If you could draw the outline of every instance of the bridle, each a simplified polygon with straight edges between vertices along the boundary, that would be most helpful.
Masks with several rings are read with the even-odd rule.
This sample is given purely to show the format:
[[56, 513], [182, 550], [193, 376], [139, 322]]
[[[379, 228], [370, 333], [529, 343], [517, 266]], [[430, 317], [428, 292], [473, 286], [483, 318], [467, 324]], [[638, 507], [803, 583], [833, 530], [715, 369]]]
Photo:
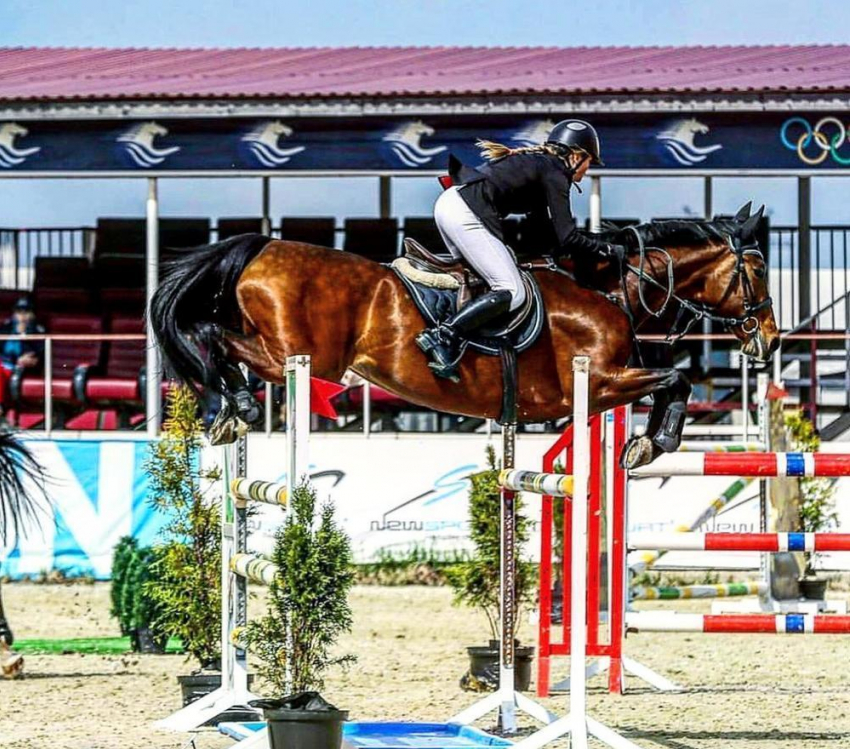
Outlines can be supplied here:
[[[620, 270], [621, 283], [627, 313], [632, 321], [634, 316], [626, 281], [626, 271], [638, 276], [637, 290], [640, 306], [650, 317], [659, 318], [665, 314], [671, 301], [678, 303], [677, 315], [665, 338], [667, 343], [674, 343], [686, 335], [697, 321], [707, 319], [720, 324], [727, 328], [740, 327], [743, 333], [751, 338], [758, 333], [761, 324], [756, 314], [772, 304], [772, 298], [768, 296], [757, 302], [754, 286], [746, 268], [745, 256], [754, 256], [766, 262], [756, 243], [741, 246], [735, 243], [731, 235], [726, 235], [727, 247], [736, 257], [735, 266], [723, 295], [715, 305], [701, 304], [684, 299], [675, 293], [675, 281], [672, 257], [668, 251], [660, 247], [646, 246], [643, 237], [636, 227], [627, 227], [635, 236], [639, 251], [639, 263], [638, 268], [626, 262]], [[744, 314], [736, 317], [720, 315], [713, 310], [723, 305], [740, 281], [742, 289]], [[644, 270], [648, 251], [659, 253], [665, 259], [667, 282], [666, 286]], [[660, 307], [653, 309], [647, 303], [644, 292], [644, 283], [664, 292], [665, 298]]]

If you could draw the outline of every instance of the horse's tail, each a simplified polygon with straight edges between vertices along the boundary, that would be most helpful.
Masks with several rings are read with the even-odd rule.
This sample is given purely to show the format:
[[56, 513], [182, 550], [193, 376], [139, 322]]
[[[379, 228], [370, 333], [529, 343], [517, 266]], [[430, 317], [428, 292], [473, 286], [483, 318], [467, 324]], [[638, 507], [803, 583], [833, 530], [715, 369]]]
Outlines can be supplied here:
[[217, 325], [236, 330], [241, 329], [241, 317], [235, 292], [238, 279], [250, 261], [271, 241], [269, 237], [257, 234], [242, 234], [217, 243], [181, 251], [178, 258], [164, 264], [164, 272], [149, 307], [148, 320], [171, 374], [194, 389], [200, 383], [218, 389], [218, 376], [211, 362], [201, 349], [199, 333], [205, 325]]
[[0, 540], [4, 543], [12, 542], [20, 537], [21, 531], [25, 525], [38, 525], [37, 510], [42, 503], [49, 507], [49, 502], [46, 491], [46, 476], [43, 468], [26, 445], [18, 440], [14, 432], [9, 430], [2, 430], [0, 434]]

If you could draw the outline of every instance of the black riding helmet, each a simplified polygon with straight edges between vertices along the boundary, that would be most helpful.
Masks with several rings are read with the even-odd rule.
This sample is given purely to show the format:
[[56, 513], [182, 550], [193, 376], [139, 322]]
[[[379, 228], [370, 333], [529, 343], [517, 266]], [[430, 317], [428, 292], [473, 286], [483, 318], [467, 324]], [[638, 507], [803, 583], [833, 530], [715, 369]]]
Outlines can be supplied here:
[[558, 146], [569, 149], [581, 149], [591, 157], [591, 164], [600, 166], [604, 165], [600, 155], [600, 140], [595, 128], [586, 121], [575, 119], [567, 119], [556, 124], [552, 129], [547, 139], [546, 144]]

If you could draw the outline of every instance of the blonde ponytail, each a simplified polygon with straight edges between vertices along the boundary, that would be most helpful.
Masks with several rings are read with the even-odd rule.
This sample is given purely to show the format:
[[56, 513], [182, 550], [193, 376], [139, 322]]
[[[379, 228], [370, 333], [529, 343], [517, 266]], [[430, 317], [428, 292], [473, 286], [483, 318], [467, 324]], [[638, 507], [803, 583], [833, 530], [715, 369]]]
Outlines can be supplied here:
[[509, 156], [525, 153], [541, 153], [553, 155], [561, 158], [569, 167], [568, 155], [548, 144], [511, 148], [502, 144], [483, 139], [476, 140], [476, 145], [481, 151], [484, 158], [489, 161], [494, 161]]

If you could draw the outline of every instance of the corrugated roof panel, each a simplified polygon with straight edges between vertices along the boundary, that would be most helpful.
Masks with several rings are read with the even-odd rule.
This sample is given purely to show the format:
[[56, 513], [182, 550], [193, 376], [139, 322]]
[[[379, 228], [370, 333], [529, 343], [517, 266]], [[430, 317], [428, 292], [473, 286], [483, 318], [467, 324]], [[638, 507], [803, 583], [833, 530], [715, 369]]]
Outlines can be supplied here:
[[360, 97], [524, 94], [528, 95], [661, 92], [850, 91], [850, 45], [805, 46], [653, 47], [569, 48], [537, 47], [488, 48], [474, 47], [314, 48], [255, 49], [124, 49], [0, 48], [0, 100], [123, 99], [127, 98]]

